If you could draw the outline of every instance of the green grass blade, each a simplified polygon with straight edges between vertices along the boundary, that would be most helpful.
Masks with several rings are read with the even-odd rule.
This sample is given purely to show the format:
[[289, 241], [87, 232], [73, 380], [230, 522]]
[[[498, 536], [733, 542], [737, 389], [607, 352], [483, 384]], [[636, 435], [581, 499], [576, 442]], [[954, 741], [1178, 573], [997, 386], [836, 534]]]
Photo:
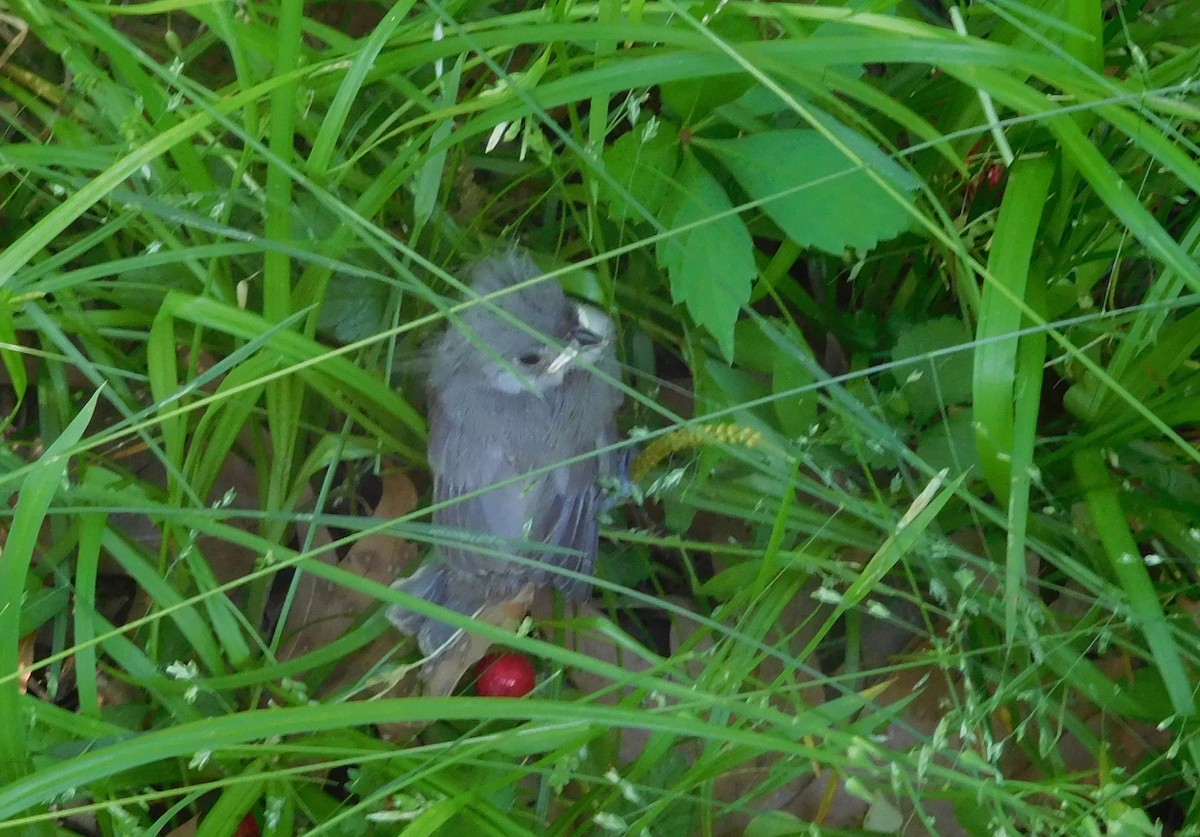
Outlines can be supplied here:
[[[24, 481], [0, 562], [0, 589], [5, 590], [6, 600], [0, 608], [0, 672], [15, 673], [20, 669], [20, 620], [22, 601], [29, 586], [31, 565], [38, 549], [46, 517], [56, 494], [62, 489], [73, 450], [85, 433], [95, 411], [100, 395], [97, 391], [32, 467]], [[10, 782], [24, 775], [30, 768], [27, 740], [28, 728], [21, 710], [21, 681], [16, 676], [0, 681], [0, 728], [7, 732], [0, 736], [0, 777]]]
[[[1196, 713], [1195, 683], [1184, 663], [1184, 655], [1160, 602], [1141, 552], [1131, 534], [1124, 510], [1107, 469], [1104, 452], [1097, 449], [1077, 452], [1072, 461], [1085, 492], [1092, 524], [1097, 530], [1112, 571], [1128, 601], [1131, 620], [1146, 637], [1146, 646], [1169, 695], [1176, 714], [1185, 720]], [[1200, 743], [1192, 739], [1188, 748], [1192, 758], [1200, 764]]]
[[1014, 464], [1011, 460], [1013, 445], [1013, 410], [1019, 340], [1016, 336], [1030, 307], [1027, 300], [1033, 251], [1054, 168], [1054, 162], [1046, 156], [1020, 159], [1011, 170], [990, 250], [988, 272], [991, 279], [983, 287], [974, 356], [973, 404], [975, 428], [981, 466], [990, 486], [1002, 504], [1007, 504], [1011, 493]]

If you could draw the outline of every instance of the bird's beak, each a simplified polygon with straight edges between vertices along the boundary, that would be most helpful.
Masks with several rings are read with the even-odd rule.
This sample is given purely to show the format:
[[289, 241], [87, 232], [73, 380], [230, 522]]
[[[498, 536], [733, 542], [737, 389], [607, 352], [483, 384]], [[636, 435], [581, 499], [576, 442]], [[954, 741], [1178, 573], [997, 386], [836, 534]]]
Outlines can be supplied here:
[[576, 307], [576, 326], [568, 335], [568, 343], [547, 367], [546, 374], [556, 374], [582, 354], [593, 354], [608, 344], [612, 337], [613, 329], [612, 322], [605, 314], [595, 307], [581, 304]]
[[578, 356], [579, 350], [572, 340], [550, 363], [546, 369], [546, 374], [553, 375], [559, 372]]

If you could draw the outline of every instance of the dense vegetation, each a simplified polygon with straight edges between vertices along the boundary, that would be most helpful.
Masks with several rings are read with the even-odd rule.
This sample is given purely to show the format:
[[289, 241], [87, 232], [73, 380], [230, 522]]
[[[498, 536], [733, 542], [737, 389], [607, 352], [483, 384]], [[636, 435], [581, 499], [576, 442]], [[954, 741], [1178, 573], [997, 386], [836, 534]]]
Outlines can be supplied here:
[[[0, 660], [0, 830], [23, 834], [231, 834], [254, 818], [264, 834], [737, 834], [842, 833], [1046, 835], [1200, 833], [1197, 735], [1200, 366], [1200, 203], [1200, 8], [1180, 2], [980, 2], [948, 10], [921, 2], [506, 2], [431, 0], [425, 3], [0, 0], [0, 340], [4, 503]], [[604, 307], [620, 325], [627, 443], [640, 452], [634, 498], [606, 519], [594, 607], [481, 630], [535, 659], [539, 686], [523, 699], [474, 697], [468, 678], [448, 695], [411, 696], [418, 655], [381, 615], [391, 582], [439, 536], [427, 523], [419, 351], [461, 297], [461, 266], [517, 241], [571, 291]]]

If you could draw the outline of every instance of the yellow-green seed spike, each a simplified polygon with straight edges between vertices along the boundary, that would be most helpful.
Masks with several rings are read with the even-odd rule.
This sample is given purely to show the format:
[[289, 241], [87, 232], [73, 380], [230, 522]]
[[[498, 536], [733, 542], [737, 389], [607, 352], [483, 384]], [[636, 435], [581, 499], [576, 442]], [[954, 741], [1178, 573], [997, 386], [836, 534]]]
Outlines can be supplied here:
[[755, 447], [763, 441], [763, 434], [757, 430], [732, 423], [709, 423], [678, 429], [659, 437], [646, 447], [637, 458], [631, 470], [631, 480], [635, 483], [641, 482], [655, 466], [675, 453], [686, 449], [699, 447], [706, 444], [734, 444], [746, 447]]

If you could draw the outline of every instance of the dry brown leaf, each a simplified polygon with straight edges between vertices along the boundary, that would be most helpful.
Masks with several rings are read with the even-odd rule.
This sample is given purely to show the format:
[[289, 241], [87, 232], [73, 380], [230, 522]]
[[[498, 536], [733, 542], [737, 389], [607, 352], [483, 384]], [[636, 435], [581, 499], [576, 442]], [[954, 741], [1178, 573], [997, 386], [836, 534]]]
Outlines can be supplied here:
[[[302, 574], [298, 579], [285, 630], [287, 639], [279, 651], [280, 659], [293, 659], [312, 652], [340, 638], [366, 610], [376, 606], [376, 599], [312, 574]], [[341, 562], [332, 548], [325, 549], [318, 560], [385, 585], [408, 573], [417, 556], [416, 546], [393, 535], [377, 533], [365, 535], [355, 543]], [[327, 694], [364, 679], [396, 645], [396, 635], [388, 632], [344, 661], [320, 688], [320, 694]], [[382, 474], [382, 498], [372, 514], [375, 519], [388, 520], [402, 516], [414, 508], [418, 500], [417, 492], [410, 479], [401, 472], [395, 471]], [[413, 684], [409, 677], [386, 685], [382, 692], [370, 689], [359, 697], [378, 697], [384, 694], [402, 694], [410, 692]], [[329, 533], [322, 528], [314, 532], [314, 546], [321, 547], [331, 544]]]
[[0, 14], [0, 28], [11, 27], [12, 32], [5, 32], [5, 36], [9, 43], [0, 54], [0, 68], [2, 68], [21, 45], [27, 36], [29, 29], [28, 23], [22, 19], [5, 14]]
[[[906, 801], [881, 794], [871, 802], [846, 790], [845, 774], [824, 771], [808, 779], [805, 787], [790, 800], [783, 801], [779, 808], [807, 822], [830, 828], [863, 828], [873, 818], [899, 812], [907, 823], [901, 833], [908, 837], [928, 834], [918, 819], [909, 816], [912, 806]], [[885, 739], [882, 745], [888, 749], [902, 751], [912, 746], [917, 740], [931, 735], [945, 713], [944, 701], [951, 687], [948, 677], [924, 667], [911, 667], [898, 670], [893, 677], [866, 690], [864, 694], [882, 709], [919, 691], [921, 698], [908, 705], [902, 718], [883, 731]], [[938, 824], [938, 837], [957, 837], [965, 833], [958, 824], [949, 803], [925, 802], [923, 810], [933, 815]], [[945, 751], [952, 754], [961, 742], [952, 736]]]
[[[235, 454], [230, 454], [223, 464], [207, 500], [212, 505], [224, 505], [233, 509], [256, 510], [261, 508], [257, 468]], [[218, 583], [225, 584], [240, 578], [253, 568], [258, 552], [223, 539], [204, 536], [197, 541], [197, 548], [209, 565]], [[141, 514], [123, 513], [112, 515], [111, 521], [114, 527], [123, 531], [149, 553], [156, 554], [162, 546], [163, 532], [157, 522]], [[149, 484], [166, 489], [167, 478], [161, 462], [145, 448], [137, 448], [121, 455], [122, 465], [138, 478]], [[135, 618], [149, 612], [154, 604], [139, 587], [130, 611]], [[106, 573], [124, 575], [124, 568], [107, 556], [102, 561], [101, 570]], [[234, 517], [229, 524], [250, 531], [256, 524], [252, 518]]]
[[200, 823], [200, 819], [197, 815], [169, 832], [165, 837], [194, 837], [198, 830]]
[[[448, 647], [426, 662], [421, 671], [420, 693], [426, 696], [445, 696], [450, 694], [469, 669], [485, 656], [493, 643], [490, 639], [466, 631], [459, 634]], [[512, 599], [486, 607], [475, 616], [476, 621], [484, 622], [515, 632], [526, 616], [536, 588], [531, 582], [521, 589]], [[395, 743], [410, 739], [422, 729], [426, 724], [380, 724], [378, 728], [382, 739]], [[410, 694], [416, 693], [416, 685], [410, 676], [403, 681]]]
[[[490, 639], [467, 631], [459, 634], [447, 649], [437, 654], [426, 663], [422, 672], [423, 694], [433, 696], [449, 695], [468, 669], [484, 657], [493, 643]], [[484, 607], [476, 616], [474, 620], [515, 632], [525, 618], [533, 601], [536, 587], [533, 583], [528, 583], [509, 600]]]
[[35, 631], [21, 637], [18, 644], [19, 664], [19, 691], [23, 694], [27, 692], [32, 673], [31, 669], [36, 659], [35, 643], [37, 635]]

